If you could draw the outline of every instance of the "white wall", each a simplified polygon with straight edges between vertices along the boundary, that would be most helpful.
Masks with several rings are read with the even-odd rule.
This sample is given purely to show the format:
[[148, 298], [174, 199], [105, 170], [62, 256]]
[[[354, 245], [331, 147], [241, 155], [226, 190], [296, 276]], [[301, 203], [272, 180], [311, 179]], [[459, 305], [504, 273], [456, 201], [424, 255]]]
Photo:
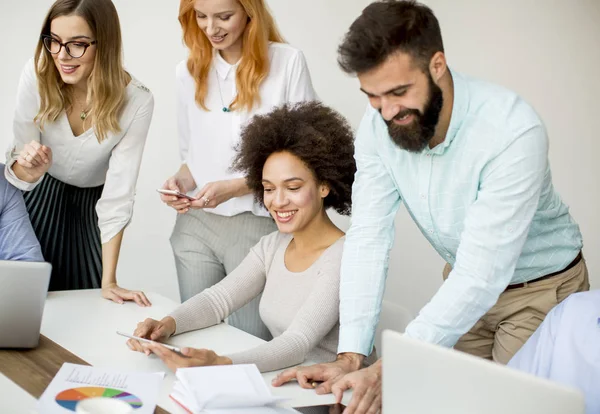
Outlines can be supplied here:
[[[551, 142], [550, 155], [555, 184], [582, 228], [593, 287], [600, 288], [600, 261], [595, 254], [600, 247], [598, 208], [600, 190], [595, 180], [600, 168], [593, 162], [600, 150], [594, 121], [598, 118], [600, 89], [597, 71], [600, 66], [600, 2], [596, 0], [545, 0], [512, 0], [501, 2], [473, 0], [428, 0], [441, 22], [448, 61], [454, 69], [499, 83], [517, 91], [535, 106], [547, 124]], [[153, 91], [156, 101], [154, 117], [143, 161], [138, 187], [134, 219], [126, 233], [118, 271], [119, 282], [127, 287], [159, 292], [174, 299], [178, 298], [176, 278], [168, 238], [174, 222], [174, 213], [160, 203], [154, 190], [177, 168], [178, 162], [174, 104], [174, 66], [185, 57], [177, 16], [178, 0], [115, 0], [122, 22], [127, 68]], [[323, 101], [341, 111], [356, 128], [367, 103], [358, 90], [358, 81], [343, 74], [336, 66], [336, 50], [338, 43], [352, 21], [370, 1], [366, 0], [269, 0], [270, 5], [286, 40], [304, 51], [312, 73], [314, 85]], [[42, 21], [51, 0], [33, 0], [10, 2], [3, 0], [0, 5], [0, 36], [3, 63], [0, 67], [0, 147], [3, 151], [11, 141], [11, 126], [17, 82], [22, 66], [32, 54]], [[397, 238], [392, 254], [386, 297], [402, 303], [415, 313], [425, 304], [441, 283], [442, 261], [417, 230], [402, 208], [396, 220]], [[336, 217], [336, 222], [346, 229], [349, 220]]]

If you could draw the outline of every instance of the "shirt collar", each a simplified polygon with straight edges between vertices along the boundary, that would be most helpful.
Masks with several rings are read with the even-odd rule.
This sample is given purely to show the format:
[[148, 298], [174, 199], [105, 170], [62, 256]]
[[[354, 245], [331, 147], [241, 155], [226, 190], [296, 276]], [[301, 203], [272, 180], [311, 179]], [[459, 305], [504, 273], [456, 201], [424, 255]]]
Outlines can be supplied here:
[[220, 54], [216, 49], [213, 49], [213, 64], [217, 73], [220, 78], [224, 80], [228, 78], [230, 73], [235, 73], [236, 69], [239, 64], [239, 61], [232, 65], [227, 62]]
[[461, 74], [448, 68], [452, 77], [453, 82], [454, 96], [451, 118], [447, 133], [443, 142], [432, 149], [426, 148], [426, 150], [433, 154], [442, 155], [450, 145], [458, 132], [468, 111], [469, 103], [469, 94], [467, 82]]

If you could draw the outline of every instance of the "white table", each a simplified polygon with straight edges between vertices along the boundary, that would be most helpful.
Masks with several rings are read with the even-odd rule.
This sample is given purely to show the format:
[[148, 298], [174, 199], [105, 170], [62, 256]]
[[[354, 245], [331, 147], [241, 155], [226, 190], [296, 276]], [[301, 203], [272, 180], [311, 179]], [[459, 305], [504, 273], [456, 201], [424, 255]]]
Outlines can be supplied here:
[[36, 412], [37, 400], [24, 390], [1, 373], [0, 374], [0, 413], [8, 413], [15, 414], [19, 413], [28, 414]]
[[[172, 311], [179, 304], [156, 293], [146, 293], [152, 303], [151, 307], [143, 308], [131, 302], [120, 305], [102, 298], [99, 290], [51, 292], [46, 302], [41, 330], [42, 334], [94, 366], [119, 369], [126, 371], [153, 372], [162, 371], [167, 372], [157, 404], [173, 414], [185, 412], [169, 398], [175, 375], [155, 356], [131, 351], [125, 344], [126, 338], [116, 334], [116, 330], [132, 333], [139, 322], [148, 317], [156, 319], [160, 319]], [[250, 348], [265, 341], [226, 324], [221, 324], [216, 326], [176, 336], [170, 339], [170, 343], [182, 346], [211, 349], [221, 355]], [[273, 394], [291, 399], [285, 404], [289, 407], [300, 407], [334, 403], [333, 395], [318, 395], [312, 390], [303, 389], [293, 382], [278, 388], [272, 387], [269, 383], [279, 372], [263, 373], [265, 381]], [[349, 401], [350, 394], [345, 394], [344, 403]]]

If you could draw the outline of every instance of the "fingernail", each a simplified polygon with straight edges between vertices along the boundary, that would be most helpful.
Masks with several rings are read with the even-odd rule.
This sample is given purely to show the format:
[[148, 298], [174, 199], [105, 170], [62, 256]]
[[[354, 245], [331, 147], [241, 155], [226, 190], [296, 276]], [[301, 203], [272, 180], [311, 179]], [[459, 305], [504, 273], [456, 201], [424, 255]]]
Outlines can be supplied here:
[[320, 395], [324, 394], [324, 390], [321, 388], [317, 388], [316, 391], [317, 394]]

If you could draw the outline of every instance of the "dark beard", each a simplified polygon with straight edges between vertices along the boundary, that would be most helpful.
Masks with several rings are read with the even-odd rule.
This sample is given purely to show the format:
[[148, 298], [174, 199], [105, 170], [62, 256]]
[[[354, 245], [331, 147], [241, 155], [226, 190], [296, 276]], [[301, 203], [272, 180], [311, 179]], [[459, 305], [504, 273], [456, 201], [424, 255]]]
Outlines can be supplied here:
[[423, 150], [433, 138], [443, 104], [443, 96], [442, 91], [439, 86], [434, 83], [430, 75], [428, 75], [429, 83], [429, 97], [423, 113], [415, 109], [407, 109], [397, 114], [393, 119], [400, 119], [409, 114], [414, 114], [414, 119], [411, 124], [404, 126], [396, 125], [393, 120], [389, 121], [384, 119], [388, 127], [388, 131], [391, 139], [400, 148], [408, 151], [417, 153]]

